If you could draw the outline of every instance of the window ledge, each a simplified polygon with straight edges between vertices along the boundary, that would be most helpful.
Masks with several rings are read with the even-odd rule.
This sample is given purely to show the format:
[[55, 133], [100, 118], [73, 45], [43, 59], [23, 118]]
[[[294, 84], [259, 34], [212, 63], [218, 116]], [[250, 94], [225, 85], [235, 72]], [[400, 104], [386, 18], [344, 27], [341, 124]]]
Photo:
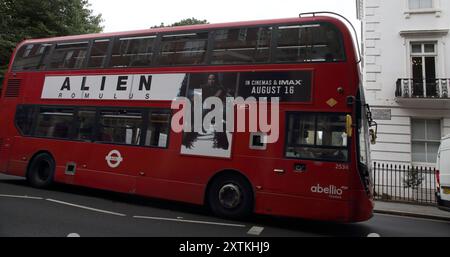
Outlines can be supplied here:
[[411, 165], [414, 167], [418, 167], [431, 168], [435, 168], [436, 164], [436, 163], [419, 162], [418, 162], [411, 162]]
[[419, 14], [435, 14], [436, 17], [440, 17], [442, 12], [440, 9], [430, 8], [432, 9], [429, 8], [425, 9], [411, 9], [404, 12], [405, 18], [408, 19], [412, 16], [410, 15]]

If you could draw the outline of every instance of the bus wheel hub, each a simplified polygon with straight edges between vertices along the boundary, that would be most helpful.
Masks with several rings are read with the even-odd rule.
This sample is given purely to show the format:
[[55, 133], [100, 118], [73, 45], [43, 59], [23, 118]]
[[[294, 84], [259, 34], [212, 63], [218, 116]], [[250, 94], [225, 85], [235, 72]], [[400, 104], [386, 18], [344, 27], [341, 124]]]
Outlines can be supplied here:
[[237, 186], [233, 184], [226, 184], [220, 189], [219, 194], [219, 200], [222, 205], [226, 208], [234, 208], [238, 206], [240, 204], [241, 200], [241, 192], [238, 186]]

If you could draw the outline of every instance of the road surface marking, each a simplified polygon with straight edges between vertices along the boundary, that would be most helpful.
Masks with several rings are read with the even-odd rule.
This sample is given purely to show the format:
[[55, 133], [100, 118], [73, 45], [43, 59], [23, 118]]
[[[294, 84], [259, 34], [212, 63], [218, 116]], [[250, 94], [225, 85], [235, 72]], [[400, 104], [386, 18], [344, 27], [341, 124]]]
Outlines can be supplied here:
[[79, 205], [66, 202], [56, 200], [52, 199], [45, 199], [48, 201], [61, 204], [70, 206], [84, 209], [93, 211], [98, 212], [114, 215], [119, 216], [127, 216], [124, 214], [119, 213], [103, 210]]
[[81, 237], [79, 234], [75, 233], [71, 233], [66, 236], [68, 237]]
[[245, 225], [237, 224], [224, 223], [212, 222], [201, 221], [191, 220], [176, 219], [170, 218], [155, 217], [139, 216], [133, 216], [133, 218], [142, 219], [160, 220], [167, 221], [171, 221], [189, 223], [205, 224], [212, 225], [227, 226], [236, 227], [246, 227]]
[[252, 235], [254, 235], [259, 236], [262, 232], [264, 229], [264, 227], [253, 226], [247, 233], [247, 234]]
[[380, 234], [375, 233], [371, 233], [366, 236], [368, 237], [381, 237]]
[[6, 195], [0, 194], [0, 197], [16, 198], [29, 199], [39, 200], [43, 200], [43, 198], [39, 197], [22, 196], [12, 195]]
[[433, 222], [444, 223], [448, 224], [450, 222], [448, 221], [443, 220], [428, 218], [414, 217], [402, 215], [387, 214], [383, 213], [376, 213], [376, 215], [385, 216], [393, 217], [398, 218], [402, 218], [415, 220], [424, 221], [429, 221]]

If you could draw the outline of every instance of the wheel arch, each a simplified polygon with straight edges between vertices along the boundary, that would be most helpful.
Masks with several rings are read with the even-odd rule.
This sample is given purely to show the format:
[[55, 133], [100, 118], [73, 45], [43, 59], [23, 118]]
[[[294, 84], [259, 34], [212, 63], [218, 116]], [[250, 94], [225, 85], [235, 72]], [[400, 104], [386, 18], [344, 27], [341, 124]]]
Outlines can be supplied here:
[[38, 155], [43, 154], [48, 154], [52, 159], [54, 161], [55, 167], [56, 169], [56, 161], [53, 154], [50, 151], [46, 150], [40, 150], [36, 152], [35, 152], [28, 162], [25, 173], [25, 177], [27, 177], [30, 169], [30, 166]]

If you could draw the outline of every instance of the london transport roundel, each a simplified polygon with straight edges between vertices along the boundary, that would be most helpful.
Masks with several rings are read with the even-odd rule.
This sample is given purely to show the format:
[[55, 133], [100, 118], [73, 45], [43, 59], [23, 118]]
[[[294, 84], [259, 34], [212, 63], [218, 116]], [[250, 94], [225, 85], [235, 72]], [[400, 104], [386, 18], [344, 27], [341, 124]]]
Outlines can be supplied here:
[[109, 167], [113, 168], [117, 168], [123, 160], [123, 159], [120, 152], [117, 150], [113, 150], [109, 152], [109, 153], [105, 158], [106, 161]]

